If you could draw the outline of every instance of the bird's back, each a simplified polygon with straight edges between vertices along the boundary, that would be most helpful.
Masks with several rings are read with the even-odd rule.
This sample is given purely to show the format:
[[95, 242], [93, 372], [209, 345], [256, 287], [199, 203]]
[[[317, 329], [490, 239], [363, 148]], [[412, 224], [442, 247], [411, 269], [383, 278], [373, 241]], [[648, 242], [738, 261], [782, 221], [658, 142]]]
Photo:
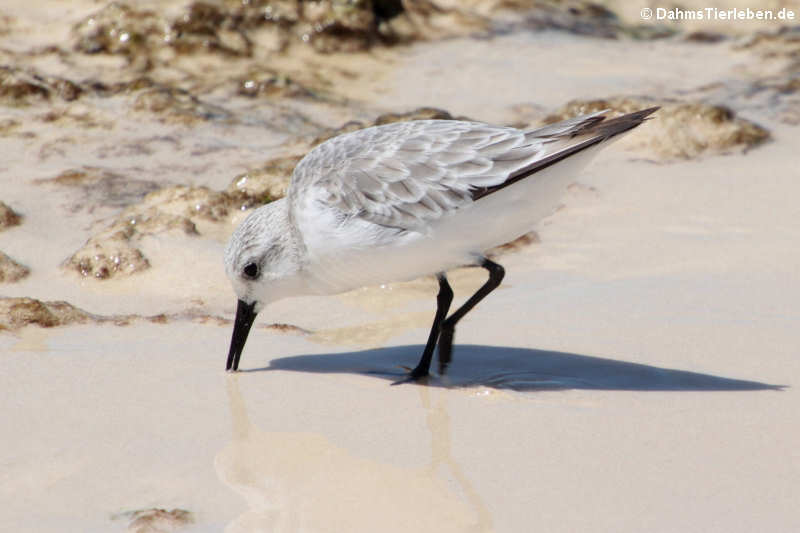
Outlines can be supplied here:
[[[392, 124], [364, 129], [330, 139], [310, 152], [296, 167], [288, 197], [290, 210], [312, 256], [344, 275], [367, 257], [375, 256], [374, 248], [383, 248], [382, 262], [395, 262], [398, 268], [370, 266], [378, 278], [375, 282], [393, 281], [402, 271], [407, 279], [468, 263], [487, 249], [513, 239], [525, 233], [557, 207], [564, 190], [606, 139], [638, 126], [655, 108], [607, 120], [602, 112], [527, 131], [463, 121], [427, 120]], [[347, 264], [340, 264], [343, 249], [348, 251]], [[411, 256], [417, 267], [407, 264]], [[358, 250], [366, 250], [360, 260]]]

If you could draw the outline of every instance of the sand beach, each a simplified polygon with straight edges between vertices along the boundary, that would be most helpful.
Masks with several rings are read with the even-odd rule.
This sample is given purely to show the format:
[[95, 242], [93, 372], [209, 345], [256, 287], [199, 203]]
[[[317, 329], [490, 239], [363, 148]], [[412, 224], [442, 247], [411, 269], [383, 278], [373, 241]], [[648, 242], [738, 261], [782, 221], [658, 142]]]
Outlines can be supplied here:
[[[0, 531], [39, 532], [721, 532], [800, 531], [800, 333], [800, 158], [800, 3], [715, 1], [709, 7], [794, 12], [794, 20], [660, 20], [643, 18], [642, 11], [670, 5], [498, 0], [260, 2], [172, 0], [139, 2], [6, 0], [0, 7], [0, 359], [5, 367], [0, 377]], [[436, 278], [368, 287], [335, 296], [311, 296], [277, 301], [258, 315], [237, 374], [223, 371], [237, 302], [221, 261], [227, 239], [252, 208], [285, 195], [294, 164], [312, 147], [339, 133], [389, 121], [453, 117], [525, 128], [607, 108], [617, 114], [660, 104], [654, 118], [603, 151], [563, 194], [563, 205], [521, 239], [491, 252], [507, 273], [503, 284], [460, 323], [449, 373], [418, 384], [390, 385], [419, 358], [435, 310]], [[465, 268], [450, 272], [457, 305], [484, 282], [485, 271]], [[708, 7], [691, 0], [685, 11]]]

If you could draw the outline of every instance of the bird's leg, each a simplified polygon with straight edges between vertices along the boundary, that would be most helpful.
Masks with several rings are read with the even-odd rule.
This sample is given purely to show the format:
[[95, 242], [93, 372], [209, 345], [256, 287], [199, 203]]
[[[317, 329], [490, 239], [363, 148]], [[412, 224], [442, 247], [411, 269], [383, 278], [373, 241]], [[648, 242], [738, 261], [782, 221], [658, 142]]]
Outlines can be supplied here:
[[505, 274], [504, 268], [500, 265], [484, 257], [479, 265], [488, 270], [489, 274], [489, 279], [459, 308], [441, 323], [438, 345], [439, 373], [444, 374], [452, 356], [452, 347], [455, 327], [459, 320], [465, 316], [468, 312], [493, 290], [499, 286]]
[[410, 371], [409, 378], [415, 380], [428, 375], [433, 354], [439, 335], [442, 323], [446, 316], [453, 298], [453, 292], [444, 273], [436, 275], [439, 282], [439, 291], [437, 295], [437, 310], [435, 316], [423, 354], [418, 364], [414, 369]]

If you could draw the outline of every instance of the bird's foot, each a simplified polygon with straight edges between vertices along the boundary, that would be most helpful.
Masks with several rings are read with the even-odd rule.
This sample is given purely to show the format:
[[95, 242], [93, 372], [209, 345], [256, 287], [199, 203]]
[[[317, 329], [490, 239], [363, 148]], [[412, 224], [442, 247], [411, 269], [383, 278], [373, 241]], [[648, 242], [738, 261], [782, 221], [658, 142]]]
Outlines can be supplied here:
[[401, 366], [401, 368], [405, 369], [408, 373], [402, 378], [392, 383], [392, 385], [396, 385], [413, 382], [418, 383], [422, 383], [426, 382], [428, 377], [429, 377], [429, 373], [427, 369], [421, 369], [418, 367], [412, 369], [406, 366]]

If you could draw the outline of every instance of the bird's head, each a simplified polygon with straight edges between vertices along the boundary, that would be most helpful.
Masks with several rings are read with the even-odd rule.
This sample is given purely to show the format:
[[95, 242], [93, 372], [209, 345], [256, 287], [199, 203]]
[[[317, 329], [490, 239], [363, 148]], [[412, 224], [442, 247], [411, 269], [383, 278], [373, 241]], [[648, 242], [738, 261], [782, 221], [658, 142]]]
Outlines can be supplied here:
[[236, 315], [226, 369], [236, 371], [250, 329], [258, 313], [270, 302], [290, 294], [299, 270], [296, 244], [289, 224], [283, 199], [260, 207], [249, 215], [234, 232], [229, 241], [225, 253], [225, 268], [238, 299]]

